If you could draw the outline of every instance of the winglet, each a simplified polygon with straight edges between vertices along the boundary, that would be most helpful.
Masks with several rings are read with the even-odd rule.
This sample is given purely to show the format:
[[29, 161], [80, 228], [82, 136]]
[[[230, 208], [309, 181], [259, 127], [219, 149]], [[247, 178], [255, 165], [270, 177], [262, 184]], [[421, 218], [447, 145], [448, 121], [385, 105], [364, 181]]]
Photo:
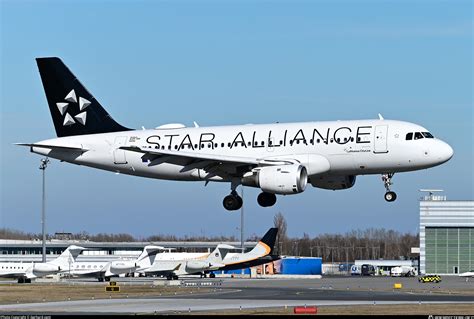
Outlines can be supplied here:
[[195, 121], [193, 122], [195, 127], [198, 128], [199, 128], [199, 126], [197, 122]]
[[379, 116], [379, 120], [384, 120], [383, 116], [379, 113], [378, 116]]

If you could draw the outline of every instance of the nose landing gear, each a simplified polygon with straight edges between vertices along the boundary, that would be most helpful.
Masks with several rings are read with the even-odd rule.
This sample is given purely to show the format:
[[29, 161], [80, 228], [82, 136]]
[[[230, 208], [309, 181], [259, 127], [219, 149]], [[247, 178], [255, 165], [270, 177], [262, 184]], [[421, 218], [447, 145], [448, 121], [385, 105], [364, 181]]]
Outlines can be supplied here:
[[391, 202], [395, 201], [397, 197], [396, 193], [390, 190], [390, 186], [394, 183], [392, 183], [392, 177], [395, 175], [392, 173], [388, 173], [386, 174], [382, 174], [382, 181], [384, 182], [384, 186], [386, 190], [384, 197], [387, 202]]

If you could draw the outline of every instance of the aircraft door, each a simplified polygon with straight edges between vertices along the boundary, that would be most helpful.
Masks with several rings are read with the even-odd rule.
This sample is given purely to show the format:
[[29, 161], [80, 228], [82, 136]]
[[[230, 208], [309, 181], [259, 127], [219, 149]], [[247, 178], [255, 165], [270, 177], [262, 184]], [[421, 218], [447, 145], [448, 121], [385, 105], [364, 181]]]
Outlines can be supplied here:
[[118, 149], [120, 148], [118, 147], [125, 146], [127, 141], [127, 137], [126, 136], [122, 136], [120, 137], [116, 137], [114, 143], [114, 152], [113, 150], [114, 162], [116, 164], [127, 164], [125, 150]]
[[388, 125], [379, 125], [375, 127], [374, 142], [374, 153], [388, 153], [387, 144], [387, 139]]

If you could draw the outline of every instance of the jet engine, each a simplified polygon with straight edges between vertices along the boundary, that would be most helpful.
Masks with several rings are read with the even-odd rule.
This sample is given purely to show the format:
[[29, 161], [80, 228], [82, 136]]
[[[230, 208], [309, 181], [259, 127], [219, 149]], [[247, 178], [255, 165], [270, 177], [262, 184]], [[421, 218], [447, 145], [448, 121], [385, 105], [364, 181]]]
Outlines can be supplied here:
[[187, 261], [185, 269], [188, 273], [196, 272], [200, 272], [206, 270], [216, 270], [226, 265], [221, 264], [203, 261], [191, 260], [193, 261]]
[[245, 176], [242, 181], [245, 186], [255, 186], [260, 188], [266, 193], [287, 195], [291, 194], [300, 193], [304, 191], [306, 187], [308, 174], [306, 168], [301, 165], [293, 164], [295, 165], [289, 165], [267, 166], [255, 169], [250, 176]]
[[126, 271], [130, 271], [136, 269], [137, 267], [136, 263], [132, 261], [112, 261], [110, 267], [110, 272], [115, 273]]
[[33, 266], [33, 272], [36, 273], [53, 273], [61, 270], [61, 268], [59, 266], [46, 263], [35, 263]]
[[356, 178], [354, 175], [338, 176], [325, 175], [323, 176], [310, 177], [310, 182], [313, 187], [321, 188], [323, 189], [338, 190], [351, 188], [355, 184]]

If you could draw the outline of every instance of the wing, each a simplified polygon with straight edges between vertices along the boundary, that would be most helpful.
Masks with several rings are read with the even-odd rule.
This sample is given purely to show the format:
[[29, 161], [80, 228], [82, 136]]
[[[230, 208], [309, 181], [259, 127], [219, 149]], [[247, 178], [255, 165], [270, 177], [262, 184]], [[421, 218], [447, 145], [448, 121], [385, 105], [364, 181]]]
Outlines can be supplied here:
[[26, 277], [27, 275], [28, 274], [24, 271], [20, 271], [22, 272], [14, 272], [4, 273], [0, 274], [0, 277], [5, 278], [11, 278]]
[[231, 176], [240, 176], [258, 166], [279, 165], [289, 165], [298, 162], [297, 160], [272, 158], [261, 158], [210, 154], [198, 152], [188, 152], [180, 150], [178, 151], [157, 149], [134, 146], [123, 146], [119, 149], [141, 153], [143, 154], [142, 159], [144, 162], [149, 161], [148, 166], [158, 165], [162, 163], [170, 163], [179, 164], [184, 166], [181, 172], [185, 172], [194, 169], [204, 169], [209, 174], [203, 179], [208, 179], [216, 175], [225, 178]]
[[145, 274], [166, 275], [171, 273], [171, 274], [178, 270], [181, 266], [182, 262], [172, 261], [162, 261], [156, 262], [156, 260], [154, 265], [148, 268], [143, 271]]

